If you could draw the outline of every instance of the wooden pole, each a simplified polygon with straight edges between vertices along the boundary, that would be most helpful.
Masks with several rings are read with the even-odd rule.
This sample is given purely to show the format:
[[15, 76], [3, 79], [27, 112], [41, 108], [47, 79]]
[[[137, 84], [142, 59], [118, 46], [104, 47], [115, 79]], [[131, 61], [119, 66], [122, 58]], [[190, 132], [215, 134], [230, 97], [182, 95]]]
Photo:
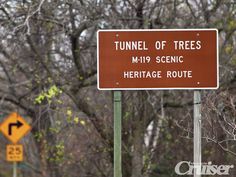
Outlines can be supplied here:
[[194, 91], [194, 177], [201, 177], [201, 96], [200, 91]]
[[114, 91], [113, 103], [114, 105], [114, 177], [122, 177], [122, 162], [121, 158], [122, 154], [121, 153], [122, 141], [121, 130], [122, 124], [122, 120], [121, 99], [121, 91]]

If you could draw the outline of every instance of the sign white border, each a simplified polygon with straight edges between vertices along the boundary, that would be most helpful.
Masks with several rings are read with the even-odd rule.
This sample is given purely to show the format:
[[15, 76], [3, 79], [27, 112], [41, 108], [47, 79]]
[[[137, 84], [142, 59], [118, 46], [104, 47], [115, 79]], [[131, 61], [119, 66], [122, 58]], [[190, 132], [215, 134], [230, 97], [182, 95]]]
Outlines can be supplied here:
[[[201, 90], [218, 89], [219, 87], [219, 62], [218, 35], [218, 29], [214, 28], [202, 28], [198, 29], [102, 29], [97, 31], [97, 88], [100, 90]], [[100, 83], [99, 78], [99, 32], [105, 32], [124, 32], [141, 31], [139, 32], [146, 31], [163, 31], [161, 32], [170, 31], [216, 31], [216, 49], [217, 55], [216, 53], [217, 59], [216, 57], [217, 63], [217, 86], [215, 87], [172, 87], [174, 88], [170, 87], [166, 88], [167, 87], [159, 88], [100, 88], [99, 83]]]

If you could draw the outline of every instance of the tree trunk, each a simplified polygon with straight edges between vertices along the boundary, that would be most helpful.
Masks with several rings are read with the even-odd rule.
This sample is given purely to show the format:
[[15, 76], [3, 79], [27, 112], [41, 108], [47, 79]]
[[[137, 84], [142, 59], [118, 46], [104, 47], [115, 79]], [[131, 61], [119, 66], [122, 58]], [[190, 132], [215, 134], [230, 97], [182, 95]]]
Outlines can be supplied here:
[[142, 123], [141, 125], [140, 121], [137, 121], [136, 129], [134, 131], [133, 144], [132, 161], [132, 176], [130, 177], [142, 177], [143, 159], [143, 130]]
[[130, 177], [143, 177], [142, 173], [143, 165], [143, 152], [144, 138], [145, 122], [146, 116], [145, 111], [146, 113], [145, 100], [145, 96], [143, 92], [138, 92], [138, 103], [137, 110], [136, 110], [138, 114], [134, 114], [133, 120], [134, 120], [133, 134], [132, 161], [132, 176]]

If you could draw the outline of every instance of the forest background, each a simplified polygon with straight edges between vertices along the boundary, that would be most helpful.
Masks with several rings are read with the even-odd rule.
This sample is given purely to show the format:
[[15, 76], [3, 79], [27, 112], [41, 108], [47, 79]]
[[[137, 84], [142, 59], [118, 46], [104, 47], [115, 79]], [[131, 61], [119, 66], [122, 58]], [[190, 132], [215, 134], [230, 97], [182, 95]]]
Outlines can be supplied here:
[[[18, 166], [19, 177], [113, 177], [113, 120], [112, 91], [98, 91], [97, 84], [96, 33], [98, 29], [160, 29], [217, 28], [219, 32], [219, 52], [220, 86], [217, 90], [201, 90], [202, 100], [202, 146], [203, 162], [211, 161], [215, 164], [232, 164], [236, 166], [236, 39], [236, 0], [39, 0], [0, 0], [0, 123], [10, 112], [15, 111], [22, 115], [32, 126], [32, 131], [21, 142], [24, 146], [25, 159]], [[123, 177], [164, 177], [177, 176], [174, 171], [175, 165], [180, 161], [193, 161], [193, 91], [187, 90], [177, 91], [173, 90], [159, 91], [122, 91], [123, 106], [122, 139], [122, 155]], [[0, 177], [10, 177], [12, 173], [12, 164], [5, 161], [5, 148], [9, 141], [0, 134]], [[236, 177], [236, 168], [231, 171], [229, 177]]]

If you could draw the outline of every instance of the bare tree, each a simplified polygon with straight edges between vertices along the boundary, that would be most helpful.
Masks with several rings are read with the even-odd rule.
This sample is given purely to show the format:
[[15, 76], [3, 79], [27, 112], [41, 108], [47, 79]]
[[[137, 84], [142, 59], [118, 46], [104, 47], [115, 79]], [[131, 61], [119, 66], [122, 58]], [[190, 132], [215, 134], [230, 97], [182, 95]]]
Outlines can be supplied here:
[[[1, 121], [10, 111], [17, 111], [25, 117], [33, 126], [32, 133], [21, 142], [28, 147], [26, 151], [26, 159], [20, 167], [23, 176], [43, 176], [47, 177], [74, 176], [86, 177], [90, 176], [105, 177], [112, 176], [113, 158], [112, 96], [111, 91], [98, 91], [96, 87], [96, 30], [101, 29], [154, 29], [177, 28], [219, 28], [220, 60], [220, 88], [215, 91], [202, 91], [204, 131], [203, 153], [206, 160], [212, 159], [216, 162], [224, 161], [235, 164], [236, 147], [235, 114], [236, 61], [235, 54], [236, 9], [234, 0], [219, 1], [207, 0], [167, 0], [163, 1], [155, 0], [96, 0], [92, 1], [84, 0], [75, 1], [27, 0], [18, 1], [0, 0], [0, 85], [0, 102], [1, 110], [0, 115]], [[192, 91], [123, 91], [123, 128], [122, 132], [123, 142], [123, 177], [137, 177], [174, 176], [174, 165], [181, 160], [191, 160], [192, 144]], [[7, 165], [0, 157], [0, 176], [7, 176], [9, 172], [3, 172]], [[4, 148], [6, 143], [5, 139], [0, 147]]]

